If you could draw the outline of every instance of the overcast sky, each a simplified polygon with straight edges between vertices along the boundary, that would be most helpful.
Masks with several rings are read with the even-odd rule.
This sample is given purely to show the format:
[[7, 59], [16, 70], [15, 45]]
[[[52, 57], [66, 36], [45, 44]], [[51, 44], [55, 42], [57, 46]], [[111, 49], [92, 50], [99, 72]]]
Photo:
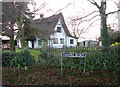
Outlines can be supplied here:
[[[61, 11], [63, 14], [65, 21], [67, 22], [69, 17], [78, 16], [79, 14], [79, 17], [82, 17], [94, 11], [97, 11], [98, 9], [96, 7], [86, 0], [34, 0], [34, 3], [35, 1], [37, 6], [35, 7], [38, 8], [41, 4], [45, 2], [46, 4], [46, 6], [39, 11], [35, 13], [37, 13], [37, 14], [35, 18], [39, 18], [40, 17], [39, 14], [43, 13], [44, 15], [44, 17], [46, 17], [50, 16], [56, 12], [60, 9], [66, 7], [66, 8]], [[89, 39], [95, 39], [95, 38], [100, 36], [100, 21], [96, 21], [98, 22], [95, 22], [93, 26], [90, 28], [86, 34], [84, 34], [86, 40]], [[114, 3], [118, 3], [118, 0], [107, 0], [107, 11], [106, 11], [107, 13], [113, 11], [117, 10], [117, 5]], [[110, 15], [108, 20], [108, 24], [110, 24], [117, 23], [117, 18], [116, 20], [114, 19], [118, 16], [116, 15]], [[80, 28], [84, 27], [86, 26], [84, 25], [89, 26], [90, 22], [89, 23], [88, 22], [84, 23], [84, 24], [80, 26]], [[102, 0], [95, 0], [100, 6], [100, 1]], [[117, 28], [117, 25], [115, 25], [111, 27]], [[93, 20], [94, 21], [98, 19], [100, 18], [98, 17]], [[94, 15], [91, 15], [92, 18], [95, 14], [92, 14]], [[28, 6], [31, 8], [33, 7]], [[68, 5], [69, 4], [71, 5]], [[69, 29], [70, 31], [70, 28]]]

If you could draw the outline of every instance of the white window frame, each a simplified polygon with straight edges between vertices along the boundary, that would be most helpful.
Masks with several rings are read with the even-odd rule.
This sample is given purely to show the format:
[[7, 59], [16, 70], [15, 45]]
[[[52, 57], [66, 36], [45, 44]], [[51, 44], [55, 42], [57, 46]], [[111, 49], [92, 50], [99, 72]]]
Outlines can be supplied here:
[[60, 44], [64, 44], [64, 38], [60, 38]]
[[58, 38], [53, 38], [53, 44], [58, 44]]
[[61, 32], [61, 27], [57, 26], [57, 32], [61, 33], [62, 31]]
[[[74, 43], [74, 40], [72, 39], [70, 39], [70, 44], [75, 44]], [[72, 40], [72, 43], [71, 42]]]

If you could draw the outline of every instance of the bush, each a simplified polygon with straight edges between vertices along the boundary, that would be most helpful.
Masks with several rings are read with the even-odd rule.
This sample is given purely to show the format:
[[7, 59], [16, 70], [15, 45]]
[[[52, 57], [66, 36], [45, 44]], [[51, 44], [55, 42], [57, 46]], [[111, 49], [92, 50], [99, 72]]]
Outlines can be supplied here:
[[[75, 53], [86, 53], [87, 57], [86, 55], [86, 71], [88, 72], [92, 72], [96, 71], [98, 72], [102, 71], [109, 72], [118, 72], [120, 69], [120, 60], [119, 62], [120, 54], [119, 56], [120, 49], [119, 49], [120, 47], [116, 46], [115, 46], [111, 48], [110, 48], [106, 51], [102, 50], [104, 49], [99, 49], [97, 48], [93, 50], [92, 50], [88, 48], [86, 50], [84, 49], [77, 49]], [[66, 67], [70, 67], [68, 68], [75, 69], [77, 67], [80, 69], [78, 70], [83, 70], [84, 68], [84, 60], [80, 58], [63, 58], [63, 63], [65, 64], [62, 64]]]
[[10, 52], [2, 52], [2, 65], [3, 67], [7, 66], [10, 67], [10, 61], [14, 58], [15, 54], [11, 54]]
[[30, 55], [29, 51], [25, 50], [21, 51], [20, 53], [16, 53], [12, 54], [8, 52], [6, 53], [3, 52], [2, 55], [2, 66], [5, 67], [5, 66], [12, 67], [17, 67], [19, 65], [23, 67], [28, 66], [30, 66], [35, 63], [35, 62], [32, 55]]
[[40, 55], [37, 57], [40, 59], [38, 59], [40, 63], [45, 65], [52, 66], [57, 66], [59, 61], [58, 60], [52, 53], [50, 53], [48, 52], [54, 50], [51, 48], [52, 49], [48, 48], [50, 49], [47, 48], [45, 49], [40, 50]]
[[[109, 72], [118, 72], [120, 69], [120, 46], [119, 44], [114, 46], [113, 46], [107, 49], [108, 50], [101, 48], [80, 48], [74, 49], [72, 48], [59, 51], [54, 49], [55, 50], [48, 51], [47, 49], [41, 50], [41, 54], [39, 55], [39, 59], [42, 64], [47, 65], [53, 66], [61, 64], [59, 63], [60, 59], [59, 61], [59, 56], [61, 52], [70, 53], [86, 53], [86, 61], [82, 58], [63, 58], [63, 66], [68, 68], [73, 69], [78, 68], [81, 72], [84, 68], [84, 62], [86, 62], [86, 71], [89, 72], [95, 72], [93, 71], [102, 72], [100, 71]], [[53, 54], [54, 54], [56, 55], [53, 56]], [[52, 51], [52, 54], [51, 53]]]

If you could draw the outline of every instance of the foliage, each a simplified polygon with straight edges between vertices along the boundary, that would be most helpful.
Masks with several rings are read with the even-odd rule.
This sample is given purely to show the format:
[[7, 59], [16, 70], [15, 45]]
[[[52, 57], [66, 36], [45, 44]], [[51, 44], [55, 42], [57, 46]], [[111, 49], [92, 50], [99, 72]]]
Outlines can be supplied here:
[[[31, 54], [36, 62], [38, 61], [38, 56], [40, 53], [40, 51], [36, 49], [28, 49], [30, 53], [30, 56]], [[23, 50], [21, 49], [16, 49], [16, 52], [19, 53]], [[11, 51], [9, 50], [3, 50], [2, 52], [4, 53], [9, 52]]]
[[120, 42], [120, 31], [113, 31], [109, 32], [109, 35], [111, 43], [112, 44], [116, 42]]
[[119, 56], [120, 52], [119, 54], [120, 49], [117, 48], [120, 48], [120, 47], [119, 43], [118, 45], [113, 46], [107, 49], [109, 50], [107, 51], [106, 52], [104, 48], [76, 48], [78, 49], [73, 48], [65, 49], [60, 51], [59, 49], [55, 50], [51, 50], [53, 54], [51, 55], [49, 55], [49, 50], [48, 52], [46, 48], [46, 50], [41, 50], [40, 52], [42, 53], [39, 55], [39, 59], [41, 62], [42, 64], [43, 62], [47, 65], [53, 65], [55, 64], [60, 65], [60, 61], [59, 59], [60, 57], [56, 54], [64, 52], [69, 53], [73, 53], [71, 52], [78, 53], [86, 53], [87, 57], [86, 55], [85, 61], [83, 58], [63, 58], [63, 67], [69, 68], [72, 69], [78, 68], [81, 71], [83, 71], [84, 67], [84, 61], [86, 64], [86, 72], [90, 73], [91, 72], [103, 72], [101, 71], [108, 72], [112, 72], [114, 73], [119, 72], [120, 69], [119, 64], [120, 66], [119, 62], [120, 54]]
[[16, 68], [13, 68], [3, 67], [2, 82], [3, 85], [118, 85], [118, 79], [116, 74], [109, 73], [105, 72], [99, 73], [98, 74], [94, 73], [90, 74], [92, 73], [87, 74], [89, 73], [84, 74], [80, 71], [79, 70], [78, 68], [70, 70], [71, 69], [64, 68], [63, 71], [63, 75], [61, 75], [61, 73], [60, 69], [57, 68], [59, 67], [44, 66], [38, 65], [34, 65], [29, 68], [30, 69], [24, 70], [25, 69], [18, 71], [16, 71]]
[[120, 41], [119, 43], [117, 42], [113, 43], [115, 44], [111, 44], [111, 47], [118, 45], [120, 45]]
[[2, 32], [3, 30], [2, 34], [7, 36], [10, 37], [10, 48], [11, 52], [14, 52], [15, 51], [15, 47], [14, 36], [16, 34], [16, 30], [18, 29], [14, 29], [15, 23], [18, 21], [16, 19], [20, 17], [22, 11], [25, 10], [26, 6], [26, 3], [22, 2], [3, 2], [2, 5], [2, 13], [3, 11], [2, 20]]
[[49, 53], [50, 50], [51, 52], [51, 50], [50, 48], [48, 52], [48, 49], [47, 48], [43, 48], [45, 49], [40, 50], [40, 54], [39, 57], [38, 55], [39, 61], [41, 64], [45, 64], [49, 66], [54, 66], [58, 65], [59, 59], [54, 56], [53, 54]]
[[[26, 47], [25, 40], [25, 39], [30, 40], [34, 40], [35, 39], [35, 35], [33, 34], [36, 34], [32, 32], [35, 31], [34, 28], [34, 24], [32, 22], [34, 17], [31, 15], [34, 14], [30, 12], [29, 9], [25, 8], [26, 9], [22, 11], [24, 12], [21, 11], [21, 14], [17, 20], [17, 23], [19, 31], [18, 34], [19, 32], [18, 37], [20, 40], [22, 48], [25, 48]], [[24, 13], [24, 14], [23, 15], [23, 13]], [[23, 27], [23, 25], [24, 25], [24, 26]]]
[[73, 69], [77, 68], [78, 66], [79, 70], [83, 70], [84, 68], [84, 61], [86, 62], [86, 71], [90, 73], [91, 72], [97, 72], [95, 71], [100, 72], [104, 71], [107, 72], [112, 72], [114, 73], [119, 72], [120, 69], [119, 64], [120, 66], [119, 61], [120, 55], [119, 57], [120, 52], [119, 54], [120, 49], [118, 49], [118, 47], [119, 45], [120, 46], [119, 44], [118, 46], [116, 46], [109, 48], [109, 50], [107, 51], [103, 51], [105, 50], [100, 48], [96, 48], [92, 49], [94, 48], [81, 49], [81, 48], [76, 50], [75, 54], [76, 53], [86, 53], [87, 57], [86, 55], [86, 60], [87, 61], [83, 60], [83, 58], [63, 58], [63, 66], [66, 67]]
[[[24, 85], [22, 84], [31, 85], [43, 85], [47, 84], [52, 85], [50, 84], [59, 85], [82, 85], [115, 85], [119, 84], [119, 79], [118, 77], [119, 73], [117, 73], [120, 69], [120, 62], [119, 60], [120, 56], [120, 44], [113, 46], [110, 48], [109, 48], [108, 52], [104, 53], [104, 49], [100, 48], [78, 48], [76, 49], [72, 48], [63, 50], [55, 49], [44, 49], [40, 50], [39, 60], [41, 65], [43, 63], [44, 66], [36, 64], [28, 68], [28, 67], [21, 68], [21, 67], [20, 63], [16, 68], [12, 67], [12, 68], [3, 67], [3, 85]], [[63, 71], [61, 76], [61, 73], [60, 68], [54, 66], [59, 64], [59, 62], [57, 62], [59, 58], [58, 54], [57, 53], [65, 52], [69, 52], [70, 49], [70, 52], [79, 53], [85, 53], [87, 54], [86, 59], [86, 72], [87, 73], [83, 74], [83, 66], [84, 60], [80, 58], [63, 58]], [[24, 55], [24, 54], [30, 55], [28, 51], [27, 50], [25, 54], [24, 51], [21, 52], [14, 55], [22, 54], [23, 56], [19, 58], [21, 58], [26, 55]], [[3, 54], [7, 56], [2, 56], [4, 57], [13, 57], [8, 53], [7, 55], [7, 52], [3, 52]], [[44, 64], [42, 60], [44, 60], [45, 63]], [[55, 54], [57, 55], [52, 55]], [[8, 59], [10, 58], [5, 58]], [[16, 70], [17, 68], [17, 72]], [[50, 56], [51, 55], [53, 56]], [[15, 63], [15, 60], [14, 61]]]
[[30, 54], [33, 56], [34, 56], [34, 59], [37, 63], [38, 57], [38, 56], [40, 53], [40, 51], [35, 49], [29, 49]]
[[17, 67], [22, 66], [20, 67], [30, 66], [35, 63], [35, 62], [32, 55], [30, 55], [29, 51], [24, 50], [19, 53], [16, 53], [12, 54], [8, 52], [6, 53], [7, 52], [4, 53], [3, 51], [2, 56], [2, 64], [4, 68], [6, 66], [11, 67]]
[[2, 65], [3, 67], [7, 66], [10, 67], [10, 62], [12, 59], [12, 57], [13, 59], [15, 54], [11, 54], [10, 52], [2, 52]]

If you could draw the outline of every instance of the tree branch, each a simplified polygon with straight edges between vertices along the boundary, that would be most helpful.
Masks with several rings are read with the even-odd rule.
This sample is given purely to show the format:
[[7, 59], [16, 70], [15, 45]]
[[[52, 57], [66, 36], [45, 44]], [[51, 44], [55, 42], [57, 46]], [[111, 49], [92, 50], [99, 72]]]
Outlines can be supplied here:
[[97, 4], [98, 3], [93, 0], [92, 1], [88, 0], [90, 3], [94, 5], [100, 10], [100, 6]]
[[98, 11], [94, 11], [89, 14], [83, 17], [77, 18], [79, 19], [74, 19], [74, 20], [78, 21], [76, 20], [80, 20], [89, 16], [93, 14], [93, 13], [100, 12]]
[[88, 27], [87, 29], [88, 29], [97, 21], [101, 19], [97, 19], [91, 23]]
[[59, 13], [61, 11], [66, 8], [70, 5], [72, 4], [70, 3], [69, 2], [66, 6], [60, 9], [53, 14], [55, 14]]
[[107, 13], [106, 16], [108, 16], [108, 15], [116, 13], [120, 11], [120, 8], [119, 10]]
[[37, 12], [38, 11], [39, 11], [46, 6], [46, 3], [43, 3], [43, 4], [39, 6], [40, 7], [35, 10], [34, 11], [33, 13]]
[[82, 20], [85, 21], [90, 21], [95, 18], [101, 15], [96, 15], [91, 18], [86, 20]]

